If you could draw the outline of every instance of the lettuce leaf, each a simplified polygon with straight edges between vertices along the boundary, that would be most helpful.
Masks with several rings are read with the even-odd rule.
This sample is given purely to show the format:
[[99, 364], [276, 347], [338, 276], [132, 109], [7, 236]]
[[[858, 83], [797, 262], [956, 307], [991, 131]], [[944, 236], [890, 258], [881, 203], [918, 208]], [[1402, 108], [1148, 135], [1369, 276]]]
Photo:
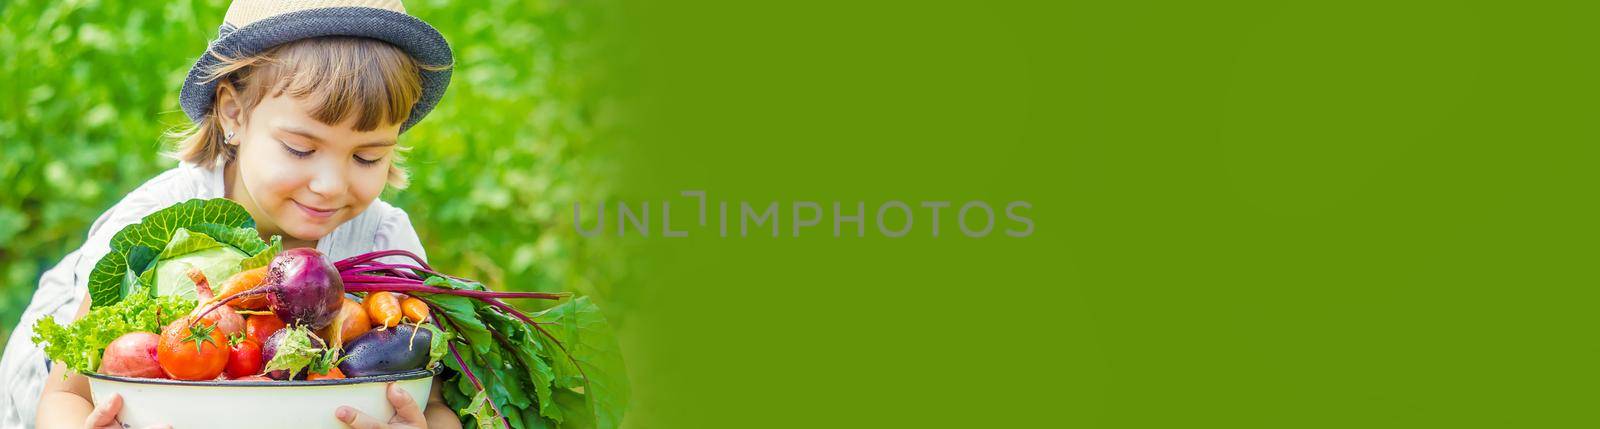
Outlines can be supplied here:
[[42, 345], [46, 354], [51, 358], [80, 373], [91, 373], [97, 370], [106, 345], [128, 332], [144, 332], [159, 333], [161, 327], [191, 312], [196, 305], [195, 301], [176, 297], [156, 298], [142, 291], [136, 291], [127, 298], [114, 304], [93, 309], [81, 319], [64, 326], [55, 320], [53, 316], [46, 316], [35, 324], [33, 342]]

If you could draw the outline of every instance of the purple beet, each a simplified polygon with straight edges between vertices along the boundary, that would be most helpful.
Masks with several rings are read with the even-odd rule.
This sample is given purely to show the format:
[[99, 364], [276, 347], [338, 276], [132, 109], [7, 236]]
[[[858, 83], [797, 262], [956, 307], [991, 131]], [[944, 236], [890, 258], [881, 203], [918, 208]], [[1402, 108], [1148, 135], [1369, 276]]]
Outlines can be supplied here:
[[331, 323], [341, 308], [344, 285], [339, 273], [323, 254], [313, 248], [297, 248], [284, 251], [275, 256], [268, 268], [268, 273], [261, 286], [229, 297], [212, 304], [199, 314], [204, 315], [239, 297], [267, 294], [269, 307], [285, 324], [305, 326], [312, 330], [322, 329]]
[[[284, 338], [293, 328], [283, 328], [273, 333], [262, 346], [262, 361], [263, 365], [274, 358]], [[286, 380], [290, 379], [290, 374], [285, 370], [274, 370], [266, 373], [267, 377], [277, 380]], [[326, 343], [318, 337], [314, 335], [308, 335], [313, 347], [321, 348], [326, 347]], [[294, 379], [304, 379], [308, 371], [302, 371], [294, 375]]]

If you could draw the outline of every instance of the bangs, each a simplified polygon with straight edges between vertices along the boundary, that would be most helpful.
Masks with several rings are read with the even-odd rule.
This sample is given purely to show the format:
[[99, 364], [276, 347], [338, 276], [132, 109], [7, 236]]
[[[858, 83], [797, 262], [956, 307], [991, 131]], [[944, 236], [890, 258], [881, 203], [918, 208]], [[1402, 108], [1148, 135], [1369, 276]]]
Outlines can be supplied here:
[[[421, 70], [449, 70], [450, 65], [421, 64], [394, 45], [374, 39], [342, 36], [330, 36], [305, 39], [281, 45], [255, 55], [233, 57], [220, 52], [210, 51], [220, 62], [206, 73], [206, 81], [222, 79], [224, 84], [237, 90], [237, 101], [246, 113], [252, 110], [263, 100], [275, 96], [286, 95], [309, 107], [308, 115], [326, 125], [339, 126], [353, 120], [353, 128], [358, 131], [371, 131], [383, 126], [399, 126], [406, 121], [421, 95]], [[217, 161], [232, 161], [236, 156], [235, 149], [225, 141], [224, 131], [214, 109], [192, 128], [170, 134], [178, 144], [173, 156], [209, 168]], [[401, 146], [396, 149], [390, 166], [389, 185], [398, 188], [406, 187], [408, 177], [401, 165], [407, 147]]]
[[255, 67], [249, 81], [268, 85], [250, 85], [252, 90], [263, 90], [261, 97], [246, 97], [257, 100], [279, 95], [287, 95], [297, 100], [309, 102], [309, 115], [324, 124], [339, 125], [354, 118], [354, 130], [370, 131], [386, 125], [399, 125], [406, 120], [421, 94], [419, 67], [413, 58], [391, 44], [372, 39], [353, 37], [322, 37], [303, 40], [278, 47], [262, 55], [268, 59]]

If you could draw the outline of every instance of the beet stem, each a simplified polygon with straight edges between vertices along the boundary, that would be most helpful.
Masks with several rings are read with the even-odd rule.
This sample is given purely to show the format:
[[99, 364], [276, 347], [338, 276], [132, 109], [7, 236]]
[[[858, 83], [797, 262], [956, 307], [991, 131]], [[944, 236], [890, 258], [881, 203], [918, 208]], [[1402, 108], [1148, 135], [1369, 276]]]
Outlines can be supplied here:
[[339, 272], [340, 276], [344, 277], [356, 275], [381, 276], [412, 280], [423, 280], [422, 276], [415, 273], [404, 270], [387, 268], [379, 269], [356, 268], [349, 270]]
[[[486, 301], [495, 298], [520, 298], [558, 300], [569, 297], [571, 293], [515, 292], [500, 292], [442, 288], [415, 283], [393, 282], [369, 282], [345, 279], [345, 292], [412, 292], [444, 294], [470, 297]], [[504, 306], [503, 302], [496, 306]]]
[[334, 263], [337, 270], [343, 271], [347, 268], [366, 262], [389, 256], [401, 256], [406, 257], [416, 262], [427, 270], [431, 271], [434, 269], [420, 257], [411, 252], [397, 249], [392, 249], [367, 253], [342, 260]]
[[339, 270], [342, 276], [346, 275], [361, 274], [374, 272], [388, 271], [403, 274], [410, 274], [406, 277], [414, 277], [417, 279], [422, 279], [421, 273], [443, 277], [450, 277], [418, 266], [399, 264], [372, 264]]
[[210, 313], [232, 301], [241, 297], [258, 295], [270, 292], [272, 285], [263, 285], [252, 289], [241, 292], [219, 300], [216, 300], [202, 311], [195, 313], [189, 324], [190, 327], [199, 320]]
[[[511, 429], [509, 421], [494, 402], [488, 395], [484, 387], [473, 373], [468, 365], [462, 358], [452, 341], [446, 341], [447, 346], [452, 356], [457, 362], [463, 373], [478, 390], [485, 392], [485, 399], [507, 429]], [[430, 318], [434, 318], [436, 322], [442, 321], [450, 324], [453, 330], [459, 330], [454, 323], [444, 316], [440, 315], [437, 317], [430, 311]]]

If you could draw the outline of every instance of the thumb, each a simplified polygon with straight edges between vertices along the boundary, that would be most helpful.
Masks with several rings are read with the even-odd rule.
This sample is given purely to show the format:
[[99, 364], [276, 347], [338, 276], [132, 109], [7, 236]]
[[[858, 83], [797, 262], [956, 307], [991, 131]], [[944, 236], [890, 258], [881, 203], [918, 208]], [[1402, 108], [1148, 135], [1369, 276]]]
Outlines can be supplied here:
[[122, 397], [118, 394], [112, 394], [94, 408], [90, 414], [86, 417], [86, 422], [87, 426], [96, 428], [113, 425], [120, 426], [116, 424], [116, 417], [119, 412], [122, 405]]
[[347, 406], [340, 406], [335, 413], [335, 417], [347, 427], [354, 429], [378, 429], [384, 426], [382, 422], [371, 416]]
[[426, 420], [422, 410], [419, 407], [416, 400], [407, 392], [398, 386], [398, 384], [391, 382], [388, 387], [388, 398], [396, 412], [393, 422], [404, 423], [419, 426], [423, 426]]

